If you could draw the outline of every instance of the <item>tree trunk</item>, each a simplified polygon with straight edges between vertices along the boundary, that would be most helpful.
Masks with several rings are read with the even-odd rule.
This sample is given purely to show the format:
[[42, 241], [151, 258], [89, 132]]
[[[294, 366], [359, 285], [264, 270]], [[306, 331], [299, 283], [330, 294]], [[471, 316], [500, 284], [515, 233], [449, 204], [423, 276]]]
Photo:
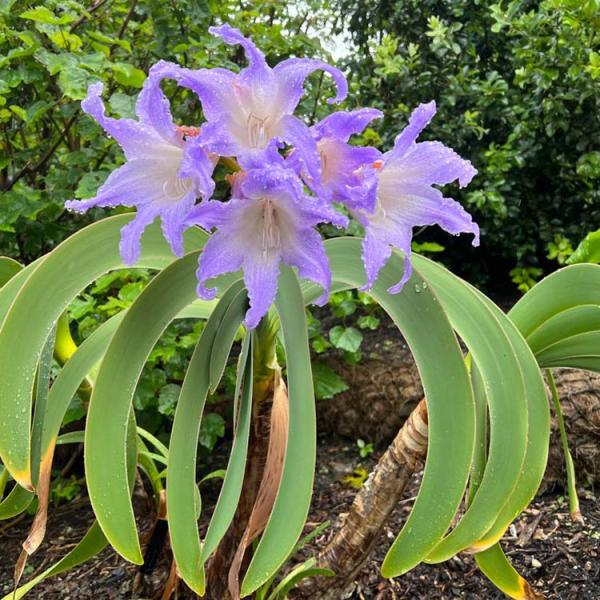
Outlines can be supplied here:
[[358, 493], [349, 512], [345, 517], [333, 539], [317, 557], [318, 566], [329, 568], [336, 573], [335, 577], [310, 579], [302, 588], [301, 593], [302, 598], [317, 598], [321, 600], [339, 600], [369, 556], [388, 518], [400, 499], [407, 483], [426, 453], [428, 436], [427, 411], [425, 400], [421, 400], [382, 457], [366, 482]]

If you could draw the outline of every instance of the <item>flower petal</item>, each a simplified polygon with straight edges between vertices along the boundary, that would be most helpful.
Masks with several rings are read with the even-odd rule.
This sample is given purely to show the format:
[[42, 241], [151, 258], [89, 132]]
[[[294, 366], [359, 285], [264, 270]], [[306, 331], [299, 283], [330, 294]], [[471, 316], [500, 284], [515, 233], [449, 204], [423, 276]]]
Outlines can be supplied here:
[[84, 213], [92, 207], [136, 206], [161, 199], [163, 195], [161, 185], [156, 185], [155, 181], [151, 176], [159, 165], [156, 160], [148, 159], [134, 159], [126, 163], [111, 173], [105, 182], [98, 190], [97, 195], [93, 198], [82, 200], [72, 200], [65, 203], [67, 209], [80, 213]]
[[386, 163], [389, 163], [402, 157], [408, 148], [414, 143], [421, 132], [431, 121], [436, 112], [436, 105], [434, 100], [426, 104], [420, 104], [412, 113], [409, 119], [409, 122], [405, 129], [396, 137], [393, 149], [386, 154]]
[[351, 135], [362, 133], [368, 124], [374, 119], [383, 117], [383, 113], [377, 109], [371, 108], [362, 108], [352, 111], [338, 111], [326, 117], [316, 124], [311, 128], [317, 139], [325, 137], [330, 137], [345, 142], [348, 140]]
[[215, 188], [215, 183], [212, 176], [216, 163], [216, 159], [212, 161], [203, 147], [202, 140], [198, 137], [187, 140], [184, 149], [183, 156], [178, 174], [179, 178], [191, 178], [194, 183], [196, 194], [207, 200], [212, 196]]
[[274, 72], [279, 85], [279, 100], [285, 114], [292, 114], [304, 92], [304, 82], [309, 75], [316, 70], [322, 70], [331, 75], [335, 82], [337, 89], [336, 97], [328, 99], [328, 103], [340, 103], [347, 95], [348, 88], [346, 78], [340, 70], [322, 61], [314, 59], [290, 58], [274, 66]]
[[107, 134], [114, 138], [124, 151], [128, 159], [151, 156], [156, 154], [155, 150], [156, 144], [162, 140], [153, 129], [144, 124], [131, 119], [116, 119], [106, 116], [104, 104], [101, 99], [103, 84], [99, 82], [89, 85], [87, 96], [81, 103], [82, 109], [89, 115], [94, 118]]
[[318, 232], [312, 229], [304, 229], [294, 241], [290, 240], [282, 248], [282, 260], [288, 265], [297, 267], [301, 278], [308, 279], [320, 285], [323, 289], [323, 293], [315, 302], [320, 305], [325, 304], [328, 300], [331, 281], [331, 273], [328, 258], [325, 251], [322, 238]]
[[437, 141], [415, 143], [391, 168], [397, 168], [402, 180], [417, 182], [427, 185], [435, 184], [444, 185], [458, 179], [461, 188], [468, 185], [477, 172], [470, 162], [462, 158], [450, 148]]
[[290, 115], [282, 117], [282, 137], [284, 141], [295, 148], [294, 152], [304, 168], [313, 186], [318, 186], [320, 181], [321, 173], [321, 161], [318, 153], [316, 141], [312, 136], [310, 130], [306, 124], [299, 119]]
[[255, 328], [274, 302], [277, 290], [280, 257], [278, 253], [272, 252], [265, 252], [255, 256], [247, 255], [243, 265], [244, 279], [250, 303], [250, 307], [246, 314], [244, 324], [250, 329]]
[[194, 190], [192, 190], [176, 203], [167, 204], [160, 208], [163, 235], [169, 244], [173, 252], [177, 256], [183, 256], [184, 251], [183, 240], [183, 232], [187, 227], [186, 222], [189, 214], [195, 204], [196, 194]]
[[139, 95], [136, 105], [136, 113], [141, 123], [146, 124], [156, 130], [164, 140], [172, 144], [179, 145], [183, 144], [182, 135], [176, 131], [171, 114], [169, 102], [162, 90], [160, 86], [161, 81], [165, 78], [164, 71], [165, 73], [164, 61], [160, 61], [151, 68]]
[[[423, 226], [436, 224], [449, 233], [456, 235], [463, 233], [472, 233], [474, 237], [472, 242], [474, 246], [479, 245], [479, 228], [470, 215], [461, 204], [450, 198], [446, 198], [439, 190], [424, 185], [403, 183], [397, 186], [389, 186], [382, 190], [380, 182], [380, 199], [387, 214], [387, 219], [399, 223], [404, 223], [410, 226]], [[382, 194], [393, 194], [387, 202]]]
[[223, 274], [238, 271], [242, 265], [244, 258], [244, 248], [235, 242], [226, 230], [222, 230], [216, 232], [210, 237], [203, 250], [199, 258], [199, 267], [197, 271], [198, 284], [197, 291], [199, 296], [204, 299], [212, 299], [216, 296], [217, 288], [206, 288], [206, 281]]
[[120, 249], [120, 253], [123, 263], [129, 266], [133, 265], [138, 259], [141, 252], [141, 239], [144, 229], [155, 220], [159, 213], [158, 206], [149, 205], [138, 210], [135, 218], [121, 229]]

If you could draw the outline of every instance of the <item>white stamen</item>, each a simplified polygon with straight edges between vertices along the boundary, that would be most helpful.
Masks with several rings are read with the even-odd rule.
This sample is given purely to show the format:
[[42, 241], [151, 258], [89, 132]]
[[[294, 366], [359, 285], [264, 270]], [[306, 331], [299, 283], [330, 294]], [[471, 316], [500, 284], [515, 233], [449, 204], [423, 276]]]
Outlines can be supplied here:
[[275, 207], [270, 199], [264, 199], [263, 204], [263, 212], [262, 217], [263, 221], [262, 234], [262, 244], [263, 254], [266, 255], [268, 251], [279, 248], [281, 240], [280, 229], [277, 220], [277, 216], [275, 212]]
[[257, 117], [254, 113], [250, 113], [247, 120], [248, 136], [248, 142], [250, 147], [253, 148], [261, 149], [266, 147], [268, 140], [267, 127], [267, 123], [269, 119], [269, 116], [262, 118]]

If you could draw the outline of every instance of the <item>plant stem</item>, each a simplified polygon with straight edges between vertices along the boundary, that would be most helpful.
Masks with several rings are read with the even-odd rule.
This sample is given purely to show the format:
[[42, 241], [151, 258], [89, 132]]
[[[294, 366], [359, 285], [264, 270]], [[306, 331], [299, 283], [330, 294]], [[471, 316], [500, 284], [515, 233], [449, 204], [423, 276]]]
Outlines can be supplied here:
[[569, 500], [570, 515], [573, 520], [578, 522], [583, 523], [583, 518], [580, 510], [578, 497], [576, 487], [576, 480], [574, 462], [568, 445], [568, 441], [562, 409], [555, 380], [553, 375], [551, 369], [546, 369], [546, 374], [550, 388], [556, 416], [558, 423], [567, 476], [567, 485]]

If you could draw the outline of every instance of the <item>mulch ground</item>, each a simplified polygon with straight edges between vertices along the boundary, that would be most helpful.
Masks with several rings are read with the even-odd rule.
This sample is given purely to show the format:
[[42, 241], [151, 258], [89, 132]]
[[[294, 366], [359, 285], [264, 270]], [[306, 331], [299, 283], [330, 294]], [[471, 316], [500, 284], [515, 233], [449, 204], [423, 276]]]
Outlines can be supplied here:
[[[594, 495], [588, 491], [581, 494], [581, 508], [587, 523], [581, 525], [570, 520], [567, 502], [558, 489], [537, 498], [528, 510], [514, 523], [504, 541], [504, 548], [515, 566], [537, 590], [545, 594], [548, 599], [581, 600], [600, 598], [600, 509]], [[388, 548], [407, 515], [419, 485], [417, 477], [406, 493], [406, 499], [400, 503], [372, 557], [357, 579], [349, 598], [378, 600], [474, 598], [495, 600], [505, 598], [478, 572], [472, 556], [462, 555], [440, 565], [422, 565], [400, 578], [385, 581], [377, 571]], [[26, 596], [42, 600], [159, 598], [168, 572], [169, 560], [163, 555], [152, 573], [141, 576], [138, 567], [127, 563], [109, 548], [93, 560], [69, 572], [45, 581]], [[307, 529], [326, 520], [333, 520], [348, 509], [356, 492], [342, 480], [361, 464], [369, 471], [375, 463], [377, 452], [361, 462], [356, 449], [346, 441], [329, 436], [319, 439], [318, 466], [313, 504]], [[24, 582], [64, 555], [79, 541], [91, 523], [93, 517], [85, 498], [52, 510], [45, 542], [26, 567]], [[12, 592], [12, 570], [32, 519], [28, 518], [0, 524], [0, 594]], [[134, 502], [140, 517], [140, 530], [150, 527], [148, 504], [139, 489]], [[181, 585], [177, 595], [181, 600], [195, 597]], [[331, 528], [316, 543], [323, 544], [334, 533]], [[207, 498], [215, 495], [216, 487], [205, 491]]]

